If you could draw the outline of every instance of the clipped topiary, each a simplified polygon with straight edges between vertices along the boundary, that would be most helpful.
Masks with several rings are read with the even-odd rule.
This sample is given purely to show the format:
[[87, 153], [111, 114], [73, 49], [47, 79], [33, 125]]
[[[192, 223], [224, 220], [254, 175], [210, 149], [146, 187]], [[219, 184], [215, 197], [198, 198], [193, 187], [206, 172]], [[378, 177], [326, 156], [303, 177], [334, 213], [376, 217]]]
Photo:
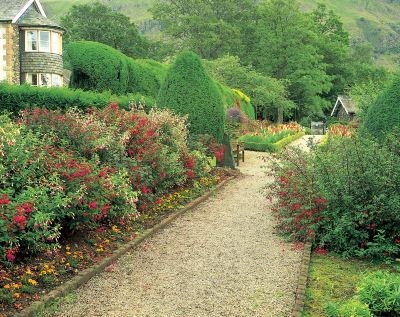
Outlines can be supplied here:
[[380, 139], [384, 138], [385, 134], [393, 131], [400, 128], [400, 77], [398, 77], [389, 88], [385, 90], [369, 108], [367, 114], [364, 124], [364, 129], [374, 136]]
[[224, 130], [224, 123], [225, 117], [223, 100], [215, 84], [204, 68], [200, 59], [196, 54], [187, 51], [180, 54], [167, 73], [164, 83], [162, 84], [158, 98], [158, 106], [164, 108], [169, 108], [182, 115], [188, 115], [189, 127], [190, 132], [195, 135], [208, 134], [213, 136], [218, 142], [222, 141]]
[[127, 90], [129, 78], [128, 69], [128, 61], [125, 55], [111, 47], [100, 43], [87, 41], [79, 41], [67, 45], [67, 55], [72, 68], [70, 86], [73, 88], [80, 88], [85, 90], [106, 91], [110, 91], [117, 94], [125, 94]]

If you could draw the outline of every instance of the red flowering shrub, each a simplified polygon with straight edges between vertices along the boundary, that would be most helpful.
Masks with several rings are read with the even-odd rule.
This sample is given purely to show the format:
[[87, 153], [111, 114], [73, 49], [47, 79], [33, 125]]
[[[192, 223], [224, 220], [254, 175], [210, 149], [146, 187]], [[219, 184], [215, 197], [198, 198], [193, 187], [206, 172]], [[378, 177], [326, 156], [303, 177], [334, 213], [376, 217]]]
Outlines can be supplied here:
[[275, 181], [273, 185], [270, 199], [274, 201], [273, 213], [275, 212], [280, 230], [296, 241], [310, 241], [316, 246], [348, 256], [367, 256], [381, 259], [400, 255], [400, 176], [400, 158], [397, 153], [399, 146], [398, 140], [387, 145], [380, 145], [355, 134], [350, 137], [334, 139], [323, 147], [319, 147], [309, 154], [296, 150], [290, 149], [279, 155], [274, 168]]
[[115, 104], [102, 109], [92, 109], [87, 114], [72, 109], [65, 113], [43, 109], [25, 110], [19, 122], [19, 126], [2, 116], [1, 126], [8, 126], [7, 135], [0, 130], [0, 250], [3, 260], [15, 259], [20, 254], [48, 248], [57, 241], [61, 233], [86, 228], [95, 228], [101, 223], [113, 223], [136, 215], [136, 204], [139, 211], [146, 211], [151, 203], [173, 188], [206, 176], [210, 170], [210, 161], [201, 151], [192, 151], [188, 148], [186, 123], [184, 119], [174, 116], [167, 111], [153, 112], [149, 115], [143, 112], [122, 110]]

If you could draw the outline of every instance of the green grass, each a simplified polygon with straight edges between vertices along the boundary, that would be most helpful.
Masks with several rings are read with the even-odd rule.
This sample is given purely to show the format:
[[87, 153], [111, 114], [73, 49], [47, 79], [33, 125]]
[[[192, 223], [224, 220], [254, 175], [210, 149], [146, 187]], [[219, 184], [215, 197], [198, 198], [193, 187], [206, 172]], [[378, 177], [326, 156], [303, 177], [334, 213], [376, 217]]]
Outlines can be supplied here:
[[358, 260], [347, 260], [333, 256], [314, 255], [312, 257], [309, 278], [309, 283], [306, 292], [306, 300], [305, 311], [302, 316], [305, 317], [326, 317], [324, 310], [325, 305], [329, 302], [339, 302], [351, 299], [356, 293], [356, 287], [358, 283], [366, 274], [379, 270], [392, 270], [388, 266], [380, 264], [375, 264], [371, 262]]

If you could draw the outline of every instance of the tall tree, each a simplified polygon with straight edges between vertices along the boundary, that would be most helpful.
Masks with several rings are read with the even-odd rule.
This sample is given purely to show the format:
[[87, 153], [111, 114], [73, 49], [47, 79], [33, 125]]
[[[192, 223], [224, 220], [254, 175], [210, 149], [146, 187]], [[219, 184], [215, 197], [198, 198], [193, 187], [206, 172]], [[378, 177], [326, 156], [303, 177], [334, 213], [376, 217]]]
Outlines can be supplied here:
[[279, 108], [286, 114], [289, 115], [291, 110], [295, 107], [294, 103], [288, 99], [288, 93], [286, 89], [285, 83], [274, 78], [257, 73], [251, 66], [242, 66], [238, 57], [232, 56], [224, 56], [224, 57], [211, 61], [206, 62], [206, 66], [210, 74], [220, 82], [230, 87], [240, 89], [251, 97], [252, 104], [256, 107], [258, 114], [260, 114], [265, 118], [275, 119]]
[[[260, 4], [259, 11], [258, 31], [260, 38], [257, 57], [255, 64], [257, 70], [281, 80], [287, 80], [290, 97], [298, 106], [298, 112], [297, 117], [320, 111], [328, 104], [320, 97], [331, 89], [330, 77], [326, 72], [327, 66], [323, 61], [323, 56], [319, 54], [315, 41], [318, 35], [313, 29], [313, 23], [311, 18], [300, 10], [299, 3], [295, 0], [265, 0]], [[284, 113], [280, 110], [277, 120], [282, 121]]]
[[128, 17], [120, 13], [114, 12], [110, 7], [98, 2], [90, 4], [74, 5], [67, 14], [61, 19], [61, 23], [67, 30], [65, 38], [66, 42], [81, 40], [96, 41], [111, 46], [129, 56], [134, 57], [146, 57], [149, 49], [149, 42], [139, 34], [137, 26], [130, 21]]
[[342, 94], [345, 89], [350, 85], [353, 79], [353, 73], [349, 35], [344, 29], [343, 24], [340, 19], [332, 10], [328, 10], [325, 4], [318, 4], [317, 8], [310, 14], [314, 22], [314, 30], [317, 35], [315, 43], [318, 49], [319, 54], [323, 56], [322, 62], [326, 64], [326, 72], [331, 78], [332, 88], [322, 96], [333, 102], [336, 98], [338, 94]]
[[221, 56], [227, 53], [236, 53], [244, 49], [245, 43], [243, 34], [248, 34], [251, 19], [253, 18], [256, 5], [254, 0], [158, 0], [155, 5], [151, 10], [155, 18], [161, 21], [163, 31], [169, 36], [177, 40], [180, 48], [187, 48], [192, 50], [199, 54], [203, 59], [213, 59]]

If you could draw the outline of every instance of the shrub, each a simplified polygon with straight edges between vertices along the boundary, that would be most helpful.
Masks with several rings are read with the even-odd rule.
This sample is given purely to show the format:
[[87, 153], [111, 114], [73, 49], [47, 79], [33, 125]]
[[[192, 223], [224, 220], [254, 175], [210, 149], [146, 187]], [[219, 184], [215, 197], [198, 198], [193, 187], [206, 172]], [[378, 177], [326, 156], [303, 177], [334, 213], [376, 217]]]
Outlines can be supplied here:
[[116, 94], [126, 94], [129, 80], [128, 65], [127, 57], [117, 50], [109, 46], [100, 43], [87, 41], [80, 41], [71, 43], [67, 47], [67, 53], [72, 69], [70, 85], [73, 88], [80, 88], [86, 90], [93, 90], [101, 92], [108, 90]]
[[[322, 246], [346, 256], [366, 256], [381, 259], [386, 259], [400, 254], [400, 191], [400, 158], [396, 153], [396, 141], [388, 145], [380, 145], [371, 140], [363, 138], [356, 134], [347, 138], [334, 138], [323, 147], [318, 147], [312, 153], [307, 154], [299, 150], [289, 149], [283, 155], [278, 155], [279, 161], [274, 170], [276, 177], [274, 185], [271, 187], [272, 193], [277, 199], [273, 210], [276, 214], [281, 231], [295, 240], [312, 241], [314, 245]], [[399, 146], [397, 138], [397, 150]]]
[[131, 93], [138, 93], [157, 98], [158, 94], [161, 84], [165, 77], [167, 67], [155, 61], [147, 60], [140, 60], [128, 59], [129, 81], [127, 91]]
[[173, 188], [196, 182], [209, 175], [210, 169], [210, 161], [203, 152], [188, 149], [186, 121], [166, 110], [158, 111], [152, 110], [150, 114], [135, 110], [126, 111], [119, 108], [117, 104], [113, 104], [103, 109], [89, 109], [86, 113], [75, 109], [70, 109], [65, 113], [59, 110], [52, 111], [38, 108], [23, 111], [17, 126], [6, 116], [0, 117], [0, 216], [0, 261], [13, 261], [18, 255], [34, 252], [55, 246], [62, 232], [67, 234], [74, 230], [80, 230], [120, 222], [126, 223], [137, 216], [136, 205], [140, 212], [146, 212], [150, 204], [154, 203]]
[[71, 62], [72, 71], [70, 87], [75, 88], [80, 88], [84, 90], [107, 91], [117, 94], [125, 94], [129, 93], [142, 94], [156, 99], [162, 82], [165, 76], [167, 68], [166, 66], [155, 61], [143, 59], [133, 59], [128, 57], [112, 47], [99, 43], [86, 41], [72, 42], [67, 47], [67, 53], [68, 57]]
[[392, 132], [396, 129], [400, 129], [400, 77], [398, 77], [393, 83], [390, 87], [385, 90], [369, 108], [365, 119], [364, 126], [365, 130], [374, 136], [381, 140], [383, 140], [387, 132]]
[[142, 104], [148, 112], [155, 102], [152, 98], [146, 97], [139, 95], [115, 96], [108, 93], [87, 92], [80, 90], [73, 90], [65, 88], [53, 88], [35, 87], [27, 85], [17, 86], [4, 83], [0, 85], [0, 112], [10, 112], [15, 114], [24, 109], [32, 109], [36, 107], [43, 107], [52, 110], [61, 109], [65, 110], [73, 107], [85, 110], [91, 107], [103, 108], [112, 102], [118, 102], [121, 107], [128, 108], [130, 104]]
[[371, 273], [362, 280], [358, 288], [358, 294], [362, 302], [368, 305], [373, 313], [382, 316], [400, 316], [400, 276], [396, 274], [379, 271], [377, 272]]
[[357, 300], [353, 299], [345, 302], [340, 305], [329, 303], [325, 310], [328, 317], [373, 317], [367, 305]]
[[182, 115], [188, 115], [189, 125], [190, 132], [195, 135], [206, 134], [212, 135], [219, 143], [222, 139], [224, 130], [224, 122], [225, 116], [222, 98], [215, 84], [205, 70], [200, 59], [196, 54], [189, 52], [184, 52], [179, 55], [174, 64], [170, 67], [160, 91], [158, 98], [158, 106], [162, 108], [170, 108]]

